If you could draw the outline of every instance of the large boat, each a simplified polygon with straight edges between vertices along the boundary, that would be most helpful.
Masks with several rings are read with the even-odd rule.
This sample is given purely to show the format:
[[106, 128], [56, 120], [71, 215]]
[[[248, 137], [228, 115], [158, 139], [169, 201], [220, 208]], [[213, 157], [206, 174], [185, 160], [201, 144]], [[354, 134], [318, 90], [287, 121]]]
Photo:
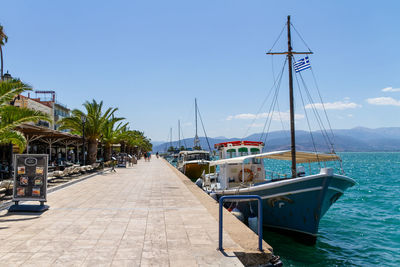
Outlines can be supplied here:
[[[279, 161], [291, 161], [291, 150], [261, 153], [263, 146], [263, 142], [239, 141], [215, 144], [215, 146], [219, 151], [220, 160], [212, 161], [209, 166], [219, 166], [219, 172], [205, 176], [203, 183], [203, 189], [212, 194], [218, 199], [222, 196], [229, 195], [259, 195], [263, 201], [263, 222], [264, 226], [285, 232], [301, 238], [304, 243], [315, 244], [319, 223], [324, 214], [328, 211], [329, 207], [339, 199], [347, 188], [355, 184], [354, 180], [342, 174], [334, 174], [331, 167], [316, 169], [310, 166], [308, 171], [305, 167], [313, 163], [340, 162], [339, 156], [335, 154], [312, 153], [296, 151], [297, 172], [296, 177], [278, 171], [284, 163]], [[228, 207], [233, 205], [242, 212], [246, 219], [255, 215], [257, 210], [257, 202], [244, 201], [235, 203], [227, 203]], [[269, 164], [265, 164], [266, 158]]]
[[[334, 153], [302, 152], [296, 151], [295, 138], [295, 126], [293, 96], [292, 60], [293, 54], [302, 54], [292, 51], [290, 32], [290, 17], [288, 17], [287, 25], [288, 33], [288, 52], [270, 53], [271, 54], [286, 54], [289, 68], [290, 130], [291, 134], [290, 143], [290, 150], [271, 151], [262, 153], [264, 144], [260, 142], [241, 141], [220, 143], [215, 145], [219, 152], [219, 160], [211, 162], [209, 166], [219, 166], [219, 172], [203, 176], [203, 181], [199, 181], [205, 191], [217, 199], [226, 195], [259, 195], [263, 201], [263, 225], [268, 227], [301, 237], [303, 242], [310, 244], [315, 244], [320, 220], [328, 210], [343, 194], [347, 188], [355, 185], [355, 181], [344, 175], [340, 157]], [[257, 214], [257, 202], [253, 201], [227, 202], [227, 206], [236, 207], [244, 216], [245, 220]], [[334, 173], [335, 167], [339, 173]], [[304, 52], [308, 55], [312, 52]]]

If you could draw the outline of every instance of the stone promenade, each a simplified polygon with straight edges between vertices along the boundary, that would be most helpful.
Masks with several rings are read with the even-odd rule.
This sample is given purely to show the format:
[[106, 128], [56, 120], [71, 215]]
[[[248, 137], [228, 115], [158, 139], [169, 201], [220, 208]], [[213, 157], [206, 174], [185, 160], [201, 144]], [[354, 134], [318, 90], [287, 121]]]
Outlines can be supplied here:
[[[11, 214], [4, 210], [0, 214], [0, 266], [208, 266], [242, 266], [241, 262], [233, 253], [217, 251], [218, 241], [218, 223], [216, 219], [191, 191], [182, 179], [164, 160], [153, 157], [151, 162], [140, 161], [132, 167], [118, 168], [116, 173], [108, 173], [96, 176], [49, 194], [47, 203], [51, 208], [43, 214]], [[224, 237], [224, 247], [242, 249], [225, 232]]]

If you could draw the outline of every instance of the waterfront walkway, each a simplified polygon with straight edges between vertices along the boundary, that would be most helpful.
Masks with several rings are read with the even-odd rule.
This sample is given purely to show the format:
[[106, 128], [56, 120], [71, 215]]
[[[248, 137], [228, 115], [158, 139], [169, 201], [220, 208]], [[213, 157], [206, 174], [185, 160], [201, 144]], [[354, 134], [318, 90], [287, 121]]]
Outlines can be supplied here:
[[[8, 266], [123, 266], [242, 266], [241, 262], [232, 251], [244, 251], [226, 232], [224, 236], [224, 247], [229, 248], [225, 253], [218, 252], [218, 223], [215, 217], [186, 183], [165, 161], [154, 157], [151, 162], [139, 161], [137, 165], [127, 168], [118, 168], [116, 173], [108, 173], [96, 176], [49, 194], [48, 199], [49, 210], [42, 214], [11, 214], [1, 210], [0, 217], [0, 266]], [[210, 198], [202, 192], [205, 198]]]

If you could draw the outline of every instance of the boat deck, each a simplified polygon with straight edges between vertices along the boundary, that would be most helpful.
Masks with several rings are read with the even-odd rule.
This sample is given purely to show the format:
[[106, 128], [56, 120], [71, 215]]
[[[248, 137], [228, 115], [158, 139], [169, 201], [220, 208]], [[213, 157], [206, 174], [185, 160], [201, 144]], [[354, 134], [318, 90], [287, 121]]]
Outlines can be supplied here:
[[53, 192], [48, 195], [49, 210], [41, 214], [8, 214], [6, 210], [0, 211], [0, 265], [5, 266], [52, 266], [56, 265], [71, 266], [145, 266], [151, 265], [162, 266], [238, 266], [261, 263], [266, 263], [271, 257], [271, 247], [264, 242], [265, 253], [257, 253], [258, 236], [225, 210], [224, 217], [224, 252], [218, 251], [218, 205], [188, 179], [162, 159], [153, 158], [150, 162], [139, 161], [134, 167], [118, 168], [116, 173], [106, 173], [98, 175]]

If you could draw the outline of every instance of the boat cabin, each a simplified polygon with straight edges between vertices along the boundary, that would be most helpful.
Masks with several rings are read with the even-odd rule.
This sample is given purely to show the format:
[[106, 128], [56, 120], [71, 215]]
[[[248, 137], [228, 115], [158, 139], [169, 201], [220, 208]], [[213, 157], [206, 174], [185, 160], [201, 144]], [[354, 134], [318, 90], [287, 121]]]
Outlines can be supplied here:
[[178, 162], [183, 162], [197, 160], [205, 160], [209, 161], [210, 159], [210, 153], [207, 151], [199, 150], [197, 150], [193, 151], [183, 151], [179, 152]]
[[[261, 159], [253, 158], [243, 162], [232, 162], [224, 164], [220, 164], [219, 179], [222, 188], [226, 188], [245, 183], [249, 183], [253, 184], [265, 181], [265, 174], [263, 162]], [[219, 152], [219, 156], [220, 160], [259, 154], [261, 153], [264, 146], [264, 142], [246, 141], [233, 141], [229, 142], [219, 143], [214, 146]]]
[[252, 155], [261, 153], [264, 146], [264, 142], [248, 141], [233, 141], [231, 142], [226, 142], [215, 144], [214, 148], [218, 149], [219, 153], [219, 158], [222, 159], [232, 158], [242, 156]]

